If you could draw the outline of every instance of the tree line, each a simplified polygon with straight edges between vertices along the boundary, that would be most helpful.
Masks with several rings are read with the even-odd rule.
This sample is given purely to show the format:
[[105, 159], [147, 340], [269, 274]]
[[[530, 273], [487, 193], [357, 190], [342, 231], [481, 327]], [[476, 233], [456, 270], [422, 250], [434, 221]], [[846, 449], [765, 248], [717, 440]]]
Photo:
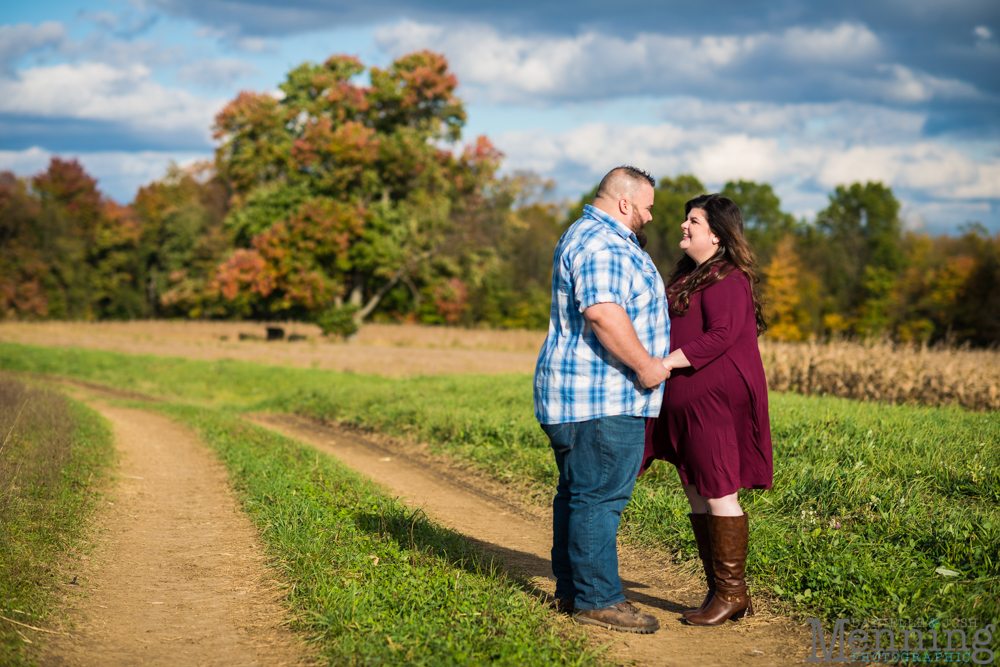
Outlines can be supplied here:
[[[349, 334], [366, 320], [544, 329], [548, 320], [552, 250], [562, 232], [594, 195], [591, 190], [574, 205], [560, 206], [546, 201], [551, 184], [532, 174], [499, 175], [502, 154], [483, 136], [459, 148], [466, 109], [454, 92], [458, 83], [442, 55], [418, 51], [383, 68], [365, 66], [355, 58], [335, 55], [322, 64], [305, 63], [289, 72], [277, 95], [243, 92], [220, 112], [212, 129], [219, 146], [213, 161], [169, 169], [163, 178], [140, 189], [132, 203], [124, 207], [105, 197], [78, 162], [54, 157], [45, 171], [27, 179], [0, 173], [0, 319], [240, 318], [313, 320], [329, 333]], [[798, 220], [781, 210], [780, 201], [768, 184], [733, 180], [720, 191], [739, 204], [759, 260], [773, 337], [788, 341], [830, 336], [890, 336], [901, 341], [952, 341], [984, 345], [1000, 341], [1000, 237], [971, 224], [958, 236], [931, 236], [902, 230], [896, 197], [880, 182], [838, 186], [814, 221]], [[684, 202], [706, 190], [694, 175], [660, 179], [646, 248], [665, 276], [677, 259]]]

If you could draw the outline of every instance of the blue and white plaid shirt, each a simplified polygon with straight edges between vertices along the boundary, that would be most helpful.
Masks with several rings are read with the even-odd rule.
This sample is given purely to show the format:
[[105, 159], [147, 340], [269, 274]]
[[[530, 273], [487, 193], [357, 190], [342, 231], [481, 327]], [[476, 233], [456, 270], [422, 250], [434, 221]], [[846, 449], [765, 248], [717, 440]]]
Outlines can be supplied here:
[[645, 390], [638, 382], [636, 373], [604, 348], [582, 314], [587, 308], [598, 303], [616, 303], [624, 308], [631, 321], [641, 344], [653, 357], [665, 357], [669, 351], [669, 317], [664, 283], [649, 255], [640, 248], [633, 232], [620, 222], [590, 205], [584, 207], [583, 216], [563, 234], [555, 249], [552, 284], [552, 301], [548, 334], [538, 357], [534, 379], [534, 405], [536, 418], [543, 424], [578, 422], [610, 416], [659, 416], [664, 386]]

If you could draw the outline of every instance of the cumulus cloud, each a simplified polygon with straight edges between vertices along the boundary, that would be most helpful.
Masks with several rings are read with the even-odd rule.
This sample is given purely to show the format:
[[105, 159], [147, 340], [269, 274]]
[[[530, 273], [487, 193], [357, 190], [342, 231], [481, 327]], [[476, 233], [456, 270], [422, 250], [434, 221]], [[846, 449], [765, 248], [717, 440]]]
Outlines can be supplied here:
[[629, 40], [592, 31], [570, 36], [504, 34], [485, 24], [446, 26], [404, 21], [378, 28], [374, 34], [380, 48], [394, 56], [427, 47], [447, 53], [460, 80], [477, 100], [519, 103], [635, 95], [689, 94], [718, 99], [753, 99], [816, 100], [840, 98], [909, 104], [937, 99], [972, 98], [978, 94], [974, 86], [959, 80], [935, 77], [895, 63], [879, 63], [886, 51], [877, 35], [864, 25], [846, 22], [827, 28], [792, 27], [783, 31], [736, 35], [707, 35], [684, 37], [642, 32]]
[[180, 68], [177, 74], [177, 81], [184, 83], [193, 83], [207, 87], [218, 86], [228, 86], [238, 79], [259, 73], [258, 68], [250, 63], [233, 59], [222, 58], [218, 59], [202, 59], [191, 63]]
[[119, 69], [103, 63], [86, 62], [32, 68], [21, 72], [17, 79], [0, 80], [0, 114], [49, 118], [67, 118], [97, 121], [117, 121], [137, 131], [197, 135], [207, 147], [209, 129], [213, 117], [224, 101], [202, 99], [182, 90], [168, 89], [153, 80], [150, 69], [140, 64]]
[[[758, 106], [764, 119], [755, 119], [752, 104], [734, 111], [724, 104], [680, 100], [674, 109], [680, 119], [640, 126], [605, 122], [588, 124], [558, 132], [539, 130], [505, 132], [496, 137], [497, 146], [507, 154], [506, 169], [531, 169], [558, 179], [563, 193], [572, 198], [589, 189], [611, 166], [631, 162], [660, 176], [693, 173], [710, 187], [719, 187], [728, 180], [744, 179], [772, 183], [788, 208], [797, 215], [811, 217], [826, 204], [827, 194], [840, 184], [879, 180], [892, 187], [903, 203], [937, 225], [946, 211], [986, 209], [1000, 205], [1000, 158], [983, 158], [975, 145], [957, 146], [921, 137], [919, 120], [911, 114], [887, 111], [868, 125], [857, 142], [840, 133], [839, 127], [861, 121], [870, 109], [835, 104], [825, 109], [828, 121], [810, 129], [809, 117], [815, 118], [816, 105]], [[934, 210], [926, 205], [935, 201], [946, 204]], [[958, 225], [970, 218], [954, 218], [951, 222]], [[879, 124], [885, 129], [900, 124], [894, 131], [880, 131]]]
[[4, 67], [9, 73], [12, 62], [28, 53], [39, 49], [58, 45], [66, 40], [66, 33], [65, 26], [61, 23], [53, 21], [47, 21], [36, 26], [28, 24], [8, 25], [0, 25], [0, 66]]

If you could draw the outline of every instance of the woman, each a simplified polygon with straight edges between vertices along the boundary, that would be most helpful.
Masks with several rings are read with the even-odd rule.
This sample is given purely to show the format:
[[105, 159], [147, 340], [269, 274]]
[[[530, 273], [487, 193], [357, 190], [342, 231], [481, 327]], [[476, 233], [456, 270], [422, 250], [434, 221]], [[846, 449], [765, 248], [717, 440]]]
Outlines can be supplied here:
[[754, 613], [745, 585], [745, 565], [748, 549], [748, 518], [739, 505], [736, 492], [741, 488], [771, 488], [772, 460], [766, 382], [756, 338], [766, 329], [754, 268], [755, 258], [745, 239], [741, 212], [731, 200], [716, 194], [699, 196], [686, 203], [680, 248], [686, 252], [669, 276], [667, 292], [671, 319], [671, 352], [662, 362], [672, 373], [666, 384], [660, 418], [647, 421], [645, 470], [655, 457], [675, 464], [691, 507], [690, 519], [710, 589], [701, 606], [682, 615], [692, 625], [716, 625]]

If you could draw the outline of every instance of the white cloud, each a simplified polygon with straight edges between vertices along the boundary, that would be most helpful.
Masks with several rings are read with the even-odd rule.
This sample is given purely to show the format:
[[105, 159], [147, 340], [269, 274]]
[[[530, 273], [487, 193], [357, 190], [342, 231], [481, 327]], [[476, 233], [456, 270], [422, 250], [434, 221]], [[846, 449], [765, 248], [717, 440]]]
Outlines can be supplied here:
[[778, 41], [786, 55], [791, 58], [803, 58], [814, 62], [839, 63], [854, 61], [867, 61], [882, 55], [882, 47], [877, 36], [864, 25], [848, 23], [843, 23], [831, 29], [808, 29], [795, 27], [788, 29]]
[[993, 35], [992, 31], [985, 25], [980, 25], [975, 28], [973, 32], [976, 37], [982, 40], [990, 40]]
[[55, 46], [66, 40], [66, 30], [62, 23], [51, 21], [47, 21], [36, 26], [28, 24], [8, 25], [0, 25], [0, 65], [8, 67], [10, 62], [32, 51], [49, 46]]
[[52, 155], [49, 151], [36, 146], [22, 151], [0, 151], [0, 170], [11, 171], [21, 176], [33, 175], [45, 169]]
[[260, 53], [272, 53], [277, 52], [278, 48], [277, 44], [273, 40], [257, 37], [241, 37], [233, 41], [233, 45], [238, 49], [246, 52], [259, 54]]
[[784, 104], [769, 102], [717, 102], [688, 97], [674, 97], [666, 100], [662, 106], [664, 119], [684, 127], [695, 127], [728, 134], [746, 133], [753, 135], [777, 137], [792, 134], [824, 141], [835, 138], [846, 143], [908, 141], [919, 135], [926, 122], [926, 114], [914, 111], [894, 109], [878, 105], [849, 102]]
[[908, 104], [926, 102], [935, 99], [976, 98], [978, 94], [974, 86], [965, 82], [938, 78], [922, 72], [917, 72], [898, 64], [881, 65], [876, 69], [888, 75], [884, 79], [865, 82], [862, 87], [870, 91], [871, 97], [889, 102]]
[[259, 68], [247, 62], [234, 59], [221, 58], [219, 59], [201, 59], [180, 68], [177, 73], [177, 80], [182, 83], [193, 83], [208, 87], [217, 86], [227, 86], [233, 83], [237, 79], [259, 73]]
[[877, 35], [864, 25], [846, 22], [827, 28], [808, 29], [797, 27], [774, 33], [677, 37], [643, 32], [628, 40], [589, 31], [570, 37], [504, 34], [485, 24], [444, 26], [406, 21], [380, 27], [373, 32], [379, 48], [393, 56], [425, 48], [445, 52], [470, 98], [491, 102], [536, 104], [559, 99], [607, 98], [623, 95], [664, 95], [693, 94], [708, 97], [792, 99], [833, 97], [910, 104], [936, 98], [977, 97], [975, 86], [956, 80], [941, 79], [897, 64], [880, 62], [886, 55]]
[[207, 139], [213, 116], [221, 107], [224, 101], [202, 99], [183, 90], [166, 88], [153, 80], [149, 69], [141, 64], [119, 69], [103, 63], [85, 62], [32, 68], [21, 72], [17, 80], [0, 80], [0, 112], [50, 118], [69, 118], [120, 122], [138, 130], [194, 133]]
[[[839, 128], [865, 116], [865, 110], [843, 105], [831, 107], [825, 129], [810, 129], [807, 118], [814, 105], [790, 105], [787, 109], [763, 104], [764, 120], [756, 120], [746, 107], [727, 111], [724, 104], [686, 103], [701, 110], [697, 118], [640, 126], [603, 122], [584, 125], [559, 132], [539, 130], [508, 132], [496, 136], [496, 144], [506, 154], [505, 169], [530, 169], [559, 180], [562, 192], [573, 198], [593, 185], [610, 167], [629, 162], [662, 177], [694, 172], [708, 187], [719, 188], [728, 180], [744, 179], [773, 184], [788, 211], [810, 218], [827, 203], [826, 195], [837, 185], [872, 180], [887, 183], [906, 206], [918, 207], [936, 225], [948, 210], [979, 210], [983, 201], [1000, 203], [1000, 159], [981, 156], [981, 147], [953, 145], [919, 136], [922, 123], [904, 114], [911, 131], [879, 132], [878, 123], [872, 123], [858, 143], [844, 139]], [[941, 210], [925, 209], [928, 201], [947, 203]], [[880, 120], [888, 125], [900, 119], [890, 112]], [[781, 129], [781, 119], [799, 119]], [[742, 130], [738, 121], [741, 111], [746, 114]], [[956, 225], [970, 218], [952, 219]]]

